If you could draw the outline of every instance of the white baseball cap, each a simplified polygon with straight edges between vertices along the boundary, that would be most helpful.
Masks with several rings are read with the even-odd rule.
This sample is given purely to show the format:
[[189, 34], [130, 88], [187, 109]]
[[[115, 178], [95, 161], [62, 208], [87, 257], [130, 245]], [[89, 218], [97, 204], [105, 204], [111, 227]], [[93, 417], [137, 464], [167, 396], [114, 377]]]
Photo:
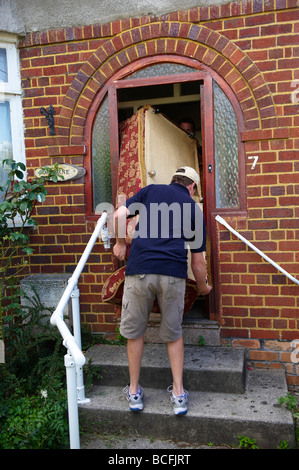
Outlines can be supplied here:
[[196, 183], [197, 187], [197, 191], [199, 195], [198, 187], [199, 189], [199, 186], [200, 178], [198, 174], [193, 168], [188, 166], [185, 166], [178, 169], [177, 169], [173, 176], [185, 176], [192, 180], [192, 181]]

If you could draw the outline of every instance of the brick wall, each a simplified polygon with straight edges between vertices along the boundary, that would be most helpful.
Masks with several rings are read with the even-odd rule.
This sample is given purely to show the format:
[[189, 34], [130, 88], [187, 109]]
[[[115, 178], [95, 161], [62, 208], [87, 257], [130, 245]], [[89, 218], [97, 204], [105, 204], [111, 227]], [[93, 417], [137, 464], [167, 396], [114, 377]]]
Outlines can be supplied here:
[[[294, 276], [299, 276], [299, 254], [299, 181], [298, 177], [299, 137], [298, 105], [291, 100], [295, 80], [299, 80], [298, 8], [296, 0], [253, 0], [176, 12], [160, 18], [148, 17], [124, 19], [105, 25], [96, 24], [73, 28], [36, 32], [27, 35], [20, 43], [20, 48], [27, 163], [30, 175], [38, 167], [61, 161], [82, 166], [85, 158], [84, 135], [86, 119], [95, 95], [115, 72], [140, 58], [165, 53], [194, 58], [220, 76], [231, 86], [242, 109], [245, 126], [242, 136], [245, 151], [248, 216], [225, 218], [238, 231]], [[285, 367], [290, 387], [298, 385], [298, 363], [292, 361], [292, 341], [298, 338], [299, 316], [298, 287], [222, 227], [218, 225], [221, 305], [220, 320], [223, 341], [235, 347], [247, 347], [250, 362], [258, 367]], [[31, 273], [57, 273], [73, 271], [94, 227], [95, 222], [86, 218], [84, 178], [70, 182], [49, 185], [49, 195], [45, 204], [37, 208], [38, 229], [32, 234], [31, 242], [35, 252], [30, 259]], [[111, 253], [104, 250], [102, 243], [98, 241], [80, 280], [80, 296], [82, 319], [95, 332], [113, 332], [115, 328], [113, 307], [101, 303], [101, 285], [113, 269]], [[40, 106], [48, 107], [51, 103], [55, 109], [56, 136], [50, 137], [45, 118], [40, 113]], [[247, 158], [254, 155], [259, 157], [255, 170], [251, 170], [252, 161]]]

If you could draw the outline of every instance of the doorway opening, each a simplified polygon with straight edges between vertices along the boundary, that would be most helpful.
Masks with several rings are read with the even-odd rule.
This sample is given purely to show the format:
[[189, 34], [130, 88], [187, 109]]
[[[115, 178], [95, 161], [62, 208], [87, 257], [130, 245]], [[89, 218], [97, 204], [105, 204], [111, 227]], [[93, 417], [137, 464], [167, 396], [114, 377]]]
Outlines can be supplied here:
[[[199, 320], [219, 322], [221, 318], [221, 301], [220, 292], [221, 274], [219, 268], [219, 252], [217, 228], [215, 218], [217, 214], [232, 217], [246, 217], [246, 164], [242, 139], [244, 124], [242, 109], [229, 85], [216, 73], [202, 64], [195, 63], [192, 59], [166, 55], [143, 59], [131, 63], [118, 71], [97, 94], [87, 118], [86, 131], [87, 156], [85, 160], [86, 174], [86, 212], [89, 219], [96, 221], [102, 209], [98, 209], [107, 203], [117, 208], [117, 202], [120, 150], [120, 123], [133, 118], [136, 113], [142, 113], [137, 108], [153, 107], [159, 110], [163, 118], [173, 125], [188, 115], [195, 121], [195, 136], [202, 148], [202, 156], [203, 210], [206, 222], [209, 259], [207, 263], [209, 281], [213, 288], [208, 298], [198, 299], [185, 317], [186, 323]], [[113, 258], [115, 272], [119, 267]], [[163, 159], [159, 156], [158, 167]], [[132, 182], [125, 177], [124, 182]], [[165, 141], [164, 147], [169, 144]]]
[[[161, 113], [169, 120], [182, 129], [181, 122], [186, 122], [187, 119], [193, 123], [193, 131], [187, 130], [189, 137], [196, 140], [198, 151], [198, 161], [200, 170], [202, 169], [202, 152], [201, 99], [202, 81], [198, 80], [196, 81], [189, 81], [151, 85], [120, 88], [117, 89], [118, 117], [119, 124], [128, 119], [140, 109], [146, 105], [150, 105], [157, 113]], [[192, 307], [184, 316], [184, 322], [189, 322], [198, 321], [209, 318], [208, 305], [207, 300], [205, 296], [199, 296], [196, 300]], [[204, 186], [203, 177], [203, 171], [200, 171], [201, 177], [202, 196], [204, 197], [203, 190]], [[167, 165], [167, 162], [160, 163]]]

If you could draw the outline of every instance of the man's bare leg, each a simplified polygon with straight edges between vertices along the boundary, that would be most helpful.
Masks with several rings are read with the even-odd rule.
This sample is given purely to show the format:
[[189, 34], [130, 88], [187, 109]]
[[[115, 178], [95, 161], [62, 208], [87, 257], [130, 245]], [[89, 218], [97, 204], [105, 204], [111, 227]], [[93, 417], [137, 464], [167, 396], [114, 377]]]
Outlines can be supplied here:
[[139, 380], [144, 344], [144, 337], [142, 336], [136, 339], [127, 339], [127, 353], [129, 366], [130, 384], [130, 394], [136, 394], [138, 390], [139, 386]]
[[172, 342], [168, 342], [167, 345], [168, 355], [172, 373], [173, 379], [173, 393], [177, 396], [184, 394], [183, 385], [183, 374], [184, 352], [184, 348], [183, 339], [182, 337], [177, 340]]

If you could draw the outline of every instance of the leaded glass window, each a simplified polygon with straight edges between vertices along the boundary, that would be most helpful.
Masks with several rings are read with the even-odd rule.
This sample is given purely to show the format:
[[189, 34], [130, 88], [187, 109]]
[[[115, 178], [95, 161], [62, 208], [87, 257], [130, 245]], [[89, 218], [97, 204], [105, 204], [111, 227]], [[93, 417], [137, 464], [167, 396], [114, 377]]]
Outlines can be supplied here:
[[216, 208], [234, 208], [239, 207], [239, 173], [238, 150], [238, 130], [235, 112], [231, 103], [225, 94], [213, 79], [214, 119], [214, 132], [215, 154], [215, 181], [216, 203]]
[[166, 75], [171, 75], [185, 73], [191, 73], [196, 71], [196, 69], [181, 64], [173, 63], [158, 63], [139, 70], [125, 78], [128, 79], [143, 78], [156, 77]]
[[108, 95], [106, 95], [98, 112], [95, 121], [93, 130], [92, 141], [93, 183], [94, 208], [96, 208], [98, 204], [105, 202], [112, 203], [111, 174], [110, 143], [109, 118]]

